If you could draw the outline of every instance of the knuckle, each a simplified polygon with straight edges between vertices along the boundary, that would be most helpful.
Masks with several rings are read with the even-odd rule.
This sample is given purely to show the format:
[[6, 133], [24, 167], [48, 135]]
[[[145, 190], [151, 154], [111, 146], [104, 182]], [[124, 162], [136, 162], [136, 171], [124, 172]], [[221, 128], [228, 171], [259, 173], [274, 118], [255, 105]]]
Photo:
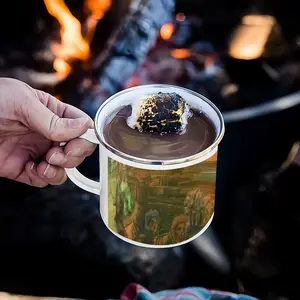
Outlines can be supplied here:
[[60, 124], [62, 120], [56, 115], [54, 113], [51, 117], [48, 130], [49, 134], [49, 137], [51, 140], [55, 140], [63, 138], [64, 134], [64, 130], [59, 130], [61, 126], [60, 127]]

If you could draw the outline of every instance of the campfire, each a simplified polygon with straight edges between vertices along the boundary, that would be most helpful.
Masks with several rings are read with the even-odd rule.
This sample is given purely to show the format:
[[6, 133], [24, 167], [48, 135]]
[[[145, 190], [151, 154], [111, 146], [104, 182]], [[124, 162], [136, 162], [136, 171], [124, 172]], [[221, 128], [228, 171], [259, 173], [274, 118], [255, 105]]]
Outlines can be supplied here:
[[111, 6], [111, 0], [100, 0], [96, 1], [88, 0], [84, 3], [87, 16], [83, 26], [86, 33], [82, 34], [82, 27], [80, 22], [72, 14], [63, 0], [44, 0], [47, 10], [58, 22], [60, 26], [60, 43], [53, 43], [51, 49], [56, 58], [53, 63], [53, 68], [56, 72], [58, 79], [65, 79], [70, 73], [72, 69], [70, 63], [74, 60], [88, 61], [90, 55], [90, 44], [95, 32], [97, 24], [104, 16]]
[[[21, 58], [12, 64], [6, 56], [2, 58], [6, 62], [5, 67], [0, 67], [0, 75], [14, 77], [25, 81], [35, 87], [48, 91], [64, 101], [77, 105], [92, 115], [100, 104], [109, 96], [126, 87], [152, 83], [163, 83], [183, 86], [197, 91], [206, 96], [224, 111], [257, 104], [293, 92], [299, 88], [298, 69], [299, 63], [296, 58], [290, 55], [291, 49], [284, 40], [280, 25], [274, 16], [256, 13], [247, 15], [241, 11], [238, 23], [223, 31], [223, 41], [219, 34], [200, 13], [196, 13], [183, 4], [175, 6], [175, 0], [128, 0], [124, 1], [102, 0], [84, 0], [77, 3], [60, 0], [44, 0], [36, 18], [44, 37], [31, 55], [32, 64], [24, 65]], [[221, 25], [217, 31], [222, 31]]]
[[[50, 91], [60, 83], [66, 80], [71, 73], [73, 73], [79, 64], [81, 70], [87, 71], [95, 53], [92, 53], [91, 45], [99, 22], [106, 17], [104, 24], [109, 25], [111, 17], [109, 14], [110, 10], [116, 17], [120, 17], [120, 13], [124, 8], [125, 4], [118, 8], [113, 6], [111, 0], [95, 0], [97, 1], [86, 0], [82, 3], [81, 8], [75, 7], [71, 3], [67, 3], [63, 0], [46, 0], [34, 8], [37, 15], [32, 15], [28, 12], [28, 19], [32, 17], [35, 20], [36, 28], [30, 28], [32, 32], [27, 32], [28, 36], [35, 37], [37, 31], [41, 33], [39, 38], [43, 35], [42, 39], [33, 41], [32, 52], [26, 54], [32, 58], [32, 64], [28, 66], [24, 62], [20, 56], [24, 56], [20, 49], [13, 49], [13, 51], [21, 52], [16, 54], [11, 68], [4, 68], [0, 70], [2, 76], [14, 77], [23, 80], [36, 87], [45, 89]], [[10, 63], [10, 57], [2, 57]], [[127, 5], [129, 1], [124, 1]], [[99, 42], [102, 43], [102, 38]]]

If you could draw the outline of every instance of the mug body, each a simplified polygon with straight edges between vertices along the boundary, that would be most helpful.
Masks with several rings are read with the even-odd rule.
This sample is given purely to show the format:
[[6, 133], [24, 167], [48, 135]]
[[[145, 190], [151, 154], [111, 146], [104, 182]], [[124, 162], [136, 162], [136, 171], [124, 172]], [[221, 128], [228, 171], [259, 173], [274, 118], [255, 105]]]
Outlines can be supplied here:
[[[212, 220], [214, 212], [217, 158], [218, 145], [224, 135], [224, 124], [223, 119], [219, 111], [211, 102], [200, 95], [182, 88], [165, 85], [148, 85], [129, 89], [121, 92], [108, 99], [100, 108], [96, 116], [95, 125], [100, 144], [100, 213], [105, 224], [111, 232], [120, 238], [134, 245], [155, 248], [162, 248], [178, 246], [193, 240], [203, 233], [208, 227]], [[214, 143], [203, 151], [192, 156], [179, 159], [155, 161], [131, 156], [121, 152], [106, 143], [103, 133], [103, 128], [109, 117], [123, 106], [131, 104], [135, 98], [159, 92], [175, 92], [181, 95], [193, 108], [198, 108], [206, 114], [214, 123], [217, 133]]]
[[206, 155], [203, 161], [192, 165], [178, 165], [174, 168], [167, 167], [163, 169], [149, 168], [134, 162], [128, 161], [107, 150], [104, 146], [100, 146], [100, 183], [101, 187], [100, 194], [100, 213], [105, 224], [111, 232], [120, 238], [135, 245], [162, 248], [177, 246], [188, 242], [196, 238], [204, 232], [211, 222], [214, 212], [217, 154], [217, 148]]

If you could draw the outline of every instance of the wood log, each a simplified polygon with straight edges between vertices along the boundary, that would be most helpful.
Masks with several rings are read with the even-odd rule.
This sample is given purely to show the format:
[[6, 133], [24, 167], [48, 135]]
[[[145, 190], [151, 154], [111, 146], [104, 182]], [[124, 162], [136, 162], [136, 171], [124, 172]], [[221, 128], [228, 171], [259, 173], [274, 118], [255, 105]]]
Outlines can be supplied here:
[[137, 0], [132, 2], [129, 12], [124, 21], [112, 34], [108, 41], [105, 49], [99, 56], [95, 58], [91, 64], [92, 73], [85, 79], [92, 82], [92, 86], [85, 87], [82, 82], [79, 93], [83, 100], [80, 104], [80, 107], [91, 115], [94, 115], [100, 104], [107, 99], [107, 97], [117, 92], [123, 88], [127, 81], [136, 69], [143, 61], [148, 52], [150, 51], [157, 39], [161, 26], [172, 18], [175, 7], [175, 0]]

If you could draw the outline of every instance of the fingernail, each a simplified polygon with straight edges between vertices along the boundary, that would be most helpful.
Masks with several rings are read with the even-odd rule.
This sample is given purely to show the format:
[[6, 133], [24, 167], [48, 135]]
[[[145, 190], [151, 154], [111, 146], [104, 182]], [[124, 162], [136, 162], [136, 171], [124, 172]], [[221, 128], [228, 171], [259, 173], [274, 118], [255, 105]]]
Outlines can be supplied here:
[[43, 174], [43, 176], [44, 176], [50, 179], [54, 177], [55, 177], [56, 173], [54, 168], [49, 164], [48, 164]]
[[66, 160], [66, 159], [63, 153], [59, 152], [55, 152], [50, 156], [49, 161], [49, 163], [55, 165], [64, 163]]
[[30, 171], [35, 174], [37, 174], [36, 165], [35, 161], [34, 163], [33, 161], [30, 167]]
[[68, 123], [69, 127], [75, 129], [79, 128], [83, 126], [91, 120], [88, 118], [79, 118], [77, 119], [69, 119]]
[[71, 156], [78, 157], [83, 156], [84, 152], [82, 149], [78, 148], [75, 148], [73, 149], [67, 153], [67, 156]]

